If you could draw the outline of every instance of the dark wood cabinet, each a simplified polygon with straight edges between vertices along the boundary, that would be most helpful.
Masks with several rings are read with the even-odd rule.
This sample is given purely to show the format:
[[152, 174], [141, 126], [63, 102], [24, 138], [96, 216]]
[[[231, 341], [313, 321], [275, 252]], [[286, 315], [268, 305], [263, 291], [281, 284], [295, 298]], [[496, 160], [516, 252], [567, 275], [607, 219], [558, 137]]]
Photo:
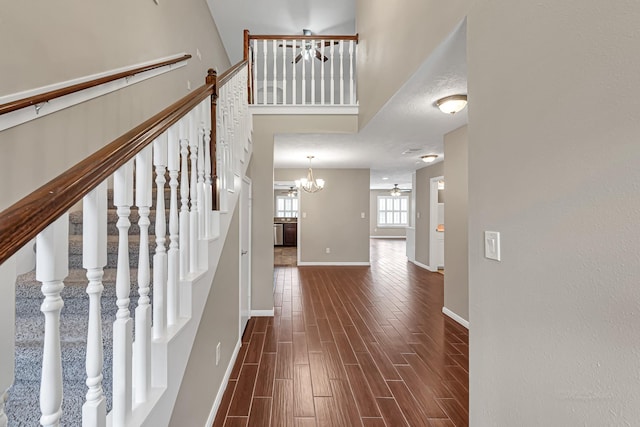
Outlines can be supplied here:
[[284, 223], [283, 226], [283, 246], [297, 246], [297, 223]]

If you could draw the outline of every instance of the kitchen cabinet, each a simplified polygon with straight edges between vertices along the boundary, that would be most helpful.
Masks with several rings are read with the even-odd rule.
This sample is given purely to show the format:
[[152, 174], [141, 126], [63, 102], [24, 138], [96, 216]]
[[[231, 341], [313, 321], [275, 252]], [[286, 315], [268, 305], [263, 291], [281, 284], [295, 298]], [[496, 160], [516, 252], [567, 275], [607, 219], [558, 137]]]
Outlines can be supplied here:
[[284, 223], [283, 226], [283, 242], [284, 246], [297, 246], [297, 223]]

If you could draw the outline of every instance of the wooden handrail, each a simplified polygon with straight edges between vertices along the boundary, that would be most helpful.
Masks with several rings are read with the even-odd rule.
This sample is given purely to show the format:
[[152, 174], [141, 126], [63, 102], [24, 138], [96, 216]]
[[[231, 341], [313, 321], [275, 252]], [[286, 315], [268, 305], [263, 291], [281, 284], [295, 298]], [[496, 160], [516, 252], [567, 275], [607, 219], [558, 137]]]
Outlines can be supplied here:
[[[210, 72], [205, 84], [129, 131], [0, 213], [0, 265], [73, 206], [92, 190], [179, 120], [206, 98], [211, 97], [214, 109], [218, 90], [225, 83], [215, 77], [215, 73]], [[225, 82], [236, 73], [247, 61], [242, 61], [225, 73], [228, 77]], [[212, 137], [212, 167], [215, 168], [215, 132]], [[212, 130], [216, 125], [215, 117], [212, 112]], [[217, 173], [212, 168], [212, 175]]]
[[301, 35], [253, 35], [249, 34], [249, 40], [283, 40], [287, 41], [302, 40], [316, 41], [323, 40], [353, 40], [358, 42], [358, 34], [352, 35], [313, 35], [309, 36]]
[[122, 72], [116, 73], [73, 85], [14, 101], [0, 105], [0, 115], [38, 104], [67, 95], [84, 90], [107, 83], [155, 69], [184, 61], [190, 59], [192, 55], [186, 54], [181, 57], [155, 63]]
[[247, 60], [243, 60], [219, 76], [217, 82], [217, 89], [223, 86], [235, 76], [248, 62]]
[[205, 84], [162, 111], [123, 135], [0, 213], [0, 264], [4, 262], [20, 248], [26, 244], [107, 178], [197, 105], [213, 93], [215, 87]]

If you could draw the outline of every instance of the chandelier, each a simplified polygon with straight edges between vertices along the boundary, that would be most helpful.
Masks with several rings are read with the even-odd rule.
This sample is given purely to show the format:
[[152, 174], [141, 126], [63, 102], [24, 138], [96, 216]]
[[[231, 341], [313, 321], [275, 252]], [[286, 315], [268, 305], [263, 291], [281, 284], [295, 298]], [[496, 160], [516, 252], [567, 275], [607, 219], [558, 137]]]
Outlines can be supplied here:
[[319, 191], [323, 189], [325, 183], [323, 179], [316, 179], [313, 174], [311, 163], [314, 156], [306, 156], [309, 160], [309, 167], [308, 172], [306, 178], [302, 178], [295, 181], [297, 187], [309, 193], [314, 193]]

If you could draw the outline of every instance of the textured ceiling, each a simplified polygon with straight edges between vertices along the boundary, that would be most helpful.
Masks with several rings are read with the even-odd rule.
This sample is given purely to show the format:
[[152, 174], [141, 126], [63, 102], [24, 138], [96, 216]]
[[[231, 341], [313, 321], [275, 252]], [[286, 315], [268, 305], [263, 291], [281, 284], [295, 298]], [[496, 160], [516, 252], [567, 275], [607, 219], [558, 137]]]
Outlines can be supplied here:
[[[313, 168], [371, 168], [371, 188], [390, 188], [397, 183], [403, 188], [411, 188], [411, 172], [428, 165], [419, 161], [421, 155], [433, 153], [438, 154], [437, 162], [443, 159], [443, 135], [467, 123], [467, 109], [453, 116], [442, 114], [435, 105], [436, 99], [453, 94], [467, 93], [466, 54], [466, 24], [462, 23], [451, 35], [444, 40], [415, 73], [358, 134], [288, 134], [275, 136], [274, 166], [278, 168], [291, 168], [308, 167], [307, 155], [315, 155]], [[207, 0], [232, 63], [242, 58], [242, 30], [247, 27], [253, 34], [299, 34], [303, 28], [310, 28], [317, 34], [355, 34], [355, 0], [274, 0], [267, 2], [260, 0]]]

